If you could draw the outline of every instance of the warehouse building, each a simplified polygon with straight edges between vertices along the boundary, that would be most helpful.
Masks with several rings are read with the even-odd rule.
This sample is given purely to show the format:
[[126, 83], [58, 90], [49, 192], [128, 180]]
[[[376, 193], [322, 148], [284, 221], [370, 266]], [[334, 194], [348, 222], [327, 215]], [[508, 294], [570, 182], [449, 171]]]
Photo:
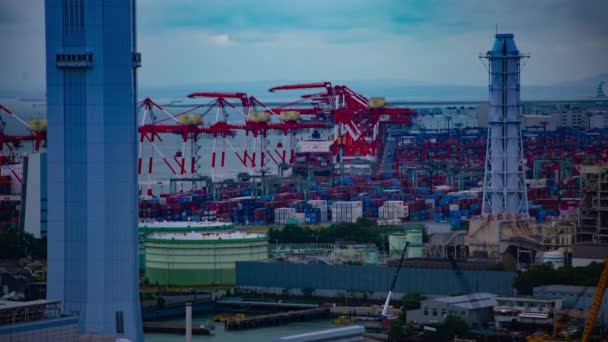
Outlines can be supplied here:
[[439, 323], [448, 316], [454, 316], [462, 318], [470, 327], [479, 327], [492, 320], [492, 314], [493, 308], [496, 304], [496, 295], [488, 293], [475, 293], [467, 295], [437, 298], [422, 301], [420, 309], [407, 311], [407, 320], [423, 324]]

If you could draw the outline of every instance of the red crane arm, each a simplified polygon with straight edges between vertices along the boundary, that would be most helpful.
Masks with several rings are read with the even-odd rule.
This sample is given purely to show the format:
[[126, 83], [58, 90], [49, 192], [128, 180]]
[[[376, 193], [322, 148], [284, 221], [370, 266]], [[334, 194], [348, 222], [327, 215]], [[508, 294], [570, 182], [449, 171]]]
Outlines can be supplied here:
[[140, 100], [139, 107], [144, 106], [148, 108], [155, 107], [159, 109], [159, 110], [163, 110], [163, 108], [158, 104], [148, 97], [141, 101]]
[[332, 86], [330, 82], [320, 82], [318, 83], [298, 84], [290, 85], [286, 85], [274, 87], [269, 89], [269, 92], [273, 92], [277, 90], [289, 90], [304, 89], [323, 88], [328, 89], [328, 92], [332, 87]]
[[7, 113], [12, 115], [12, 113], [9, 109], [5, 107], [1, 104], [0, 105], [0, 109], [4, 110], [6, 113], [7, 111]]
[[199, 92], [195, 93], [190, 93], [187, 97], [191, 98], [200, 97], [207, 97], [223, 99], [231, 98], [236, 99], [240, 99], [242, 104], [243, 108], [249, 107], [249, 101], [246, 93], [236, 92], [237, 93], [221, 92]]

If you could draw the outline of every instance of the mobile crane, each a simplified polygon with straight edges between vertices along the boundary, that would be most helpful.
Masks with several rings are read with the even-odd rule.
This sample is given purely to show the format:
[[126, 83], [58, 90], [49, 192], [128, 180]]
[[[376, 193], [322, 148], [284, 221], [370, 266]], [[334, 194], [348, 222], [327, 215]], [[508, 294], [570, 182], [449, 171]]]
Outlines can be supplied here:
[[580, 342], [588, 342], [590, 339], [594, 324], [601, 306], [603, 298], [606, 288], [608, 284], [608, 257], [604, 261], [604, 268], [601, 274], [592, 303], [590, 309], [589, 314], [585, 322], [583, 334]]
[[[583, 342], [589, 342], [591, 337], [592, 330], [601, 306], [604, 294], [608, 285], [608, 257], [603, 261], [604, 267], [599, 280], [587, 317], [584, 324], [584, 329], [580, 341]], [[527, 341], [530, 342], [538, 342], [561, 341], [554, 337], [536, 336], [528, 336]]]
[[410, 243], [406, 241], [404, 245], [404, 248], [401, 255], [399, 264], [393, 278], [391, 286], [388, 292], [387, 297], [384, 304], [382, 312], [379, 317], [378, 319], [380, 320], [384, 320], [388, 318], [388, 309], [392, 294], [393, 289], [394, 290], [405, 256], [407, 249]]

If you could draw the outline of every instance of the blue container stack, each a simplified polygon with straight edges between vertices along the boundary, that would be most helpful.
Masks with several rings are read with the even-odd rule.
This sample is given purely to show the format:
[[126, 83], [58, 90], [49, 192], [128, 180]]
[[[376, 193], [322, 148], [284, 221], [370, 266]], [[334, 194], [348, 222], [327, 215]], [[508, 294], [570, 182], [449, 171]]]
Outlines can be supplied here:
[[306, 202], [297, 202], [291, 204], [291, 207], [296, 209], [296, 212], [305, 214], [305, 224], [319, 224], [321, 217], [321, 213], [320, 208], [315, 208], [310, 204]]

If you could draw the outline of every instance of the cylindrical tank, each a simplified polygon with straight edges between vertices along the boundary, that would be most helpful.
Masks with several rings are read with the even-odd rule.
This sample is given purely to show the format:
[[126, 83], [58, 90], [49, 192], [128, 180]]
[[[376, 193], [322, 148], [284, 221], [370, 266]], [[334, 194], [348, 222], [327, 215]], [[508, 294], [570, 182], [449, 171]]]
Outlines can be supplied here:
[[364, 256], [363, 254], [364, 260], [364, 264], [377, 265], [379, 259], [378, 254], [378, 250], [374, 248], [370, 248], [365, 250], [364, 251]]
[[407, 234], [401, 233], [392, 233], [394, 234], [389, 234], [388, 238], [389, 244], [389, 255], [392, 256], [399, 255], [402, 253], [406, 240], [407, 242], [406, 235]]
[[554, 268], [559, 268], [564, 266], [565, 264], [565, 256], [564, 252], [557, 250], [553, 251], [549, 251], [543, 253], [542, 263], [550, 263], [553, 267]]
[[407, 257], [408, 258], [422, 258], [423, 256], [423, 247], [421, 246], [410, 246], [409, 248], [408, 246]]
[[406, 241], [410, 243], [410, 246], [422, 246], [423, 243], [422, 232], [420, 229], [411, 229], [406, 232]]
[[145, 238], [145, 275], [151, 283], [155, 283], [182, 286], [227, 285], [235, 285], [235, 261], [258, 261], [267, 259], [268, 248], [267, 236], [262, 234], [255, 234], [239, 232], [225, 233], [190, 232], [188, 233], [152, 233]]
[[[138, 255], [139, 253], [139, 267], [141, 270], [145, 269], [145, 254], [144, 241], [146, 236], [152, 233], [159, 232], [166, 232], [183, 233], [195, 231], [200, 232], [224, 230], [229, 230], [234, 228], [233, 224], [228, 222], [212, 221], [193, 222], [191, 221], [157, 221], [153, 222], [140, 222], [138, 230], [139, 234]], [[212, 214], [208, 213], [205, 217], [211, 217]]]

